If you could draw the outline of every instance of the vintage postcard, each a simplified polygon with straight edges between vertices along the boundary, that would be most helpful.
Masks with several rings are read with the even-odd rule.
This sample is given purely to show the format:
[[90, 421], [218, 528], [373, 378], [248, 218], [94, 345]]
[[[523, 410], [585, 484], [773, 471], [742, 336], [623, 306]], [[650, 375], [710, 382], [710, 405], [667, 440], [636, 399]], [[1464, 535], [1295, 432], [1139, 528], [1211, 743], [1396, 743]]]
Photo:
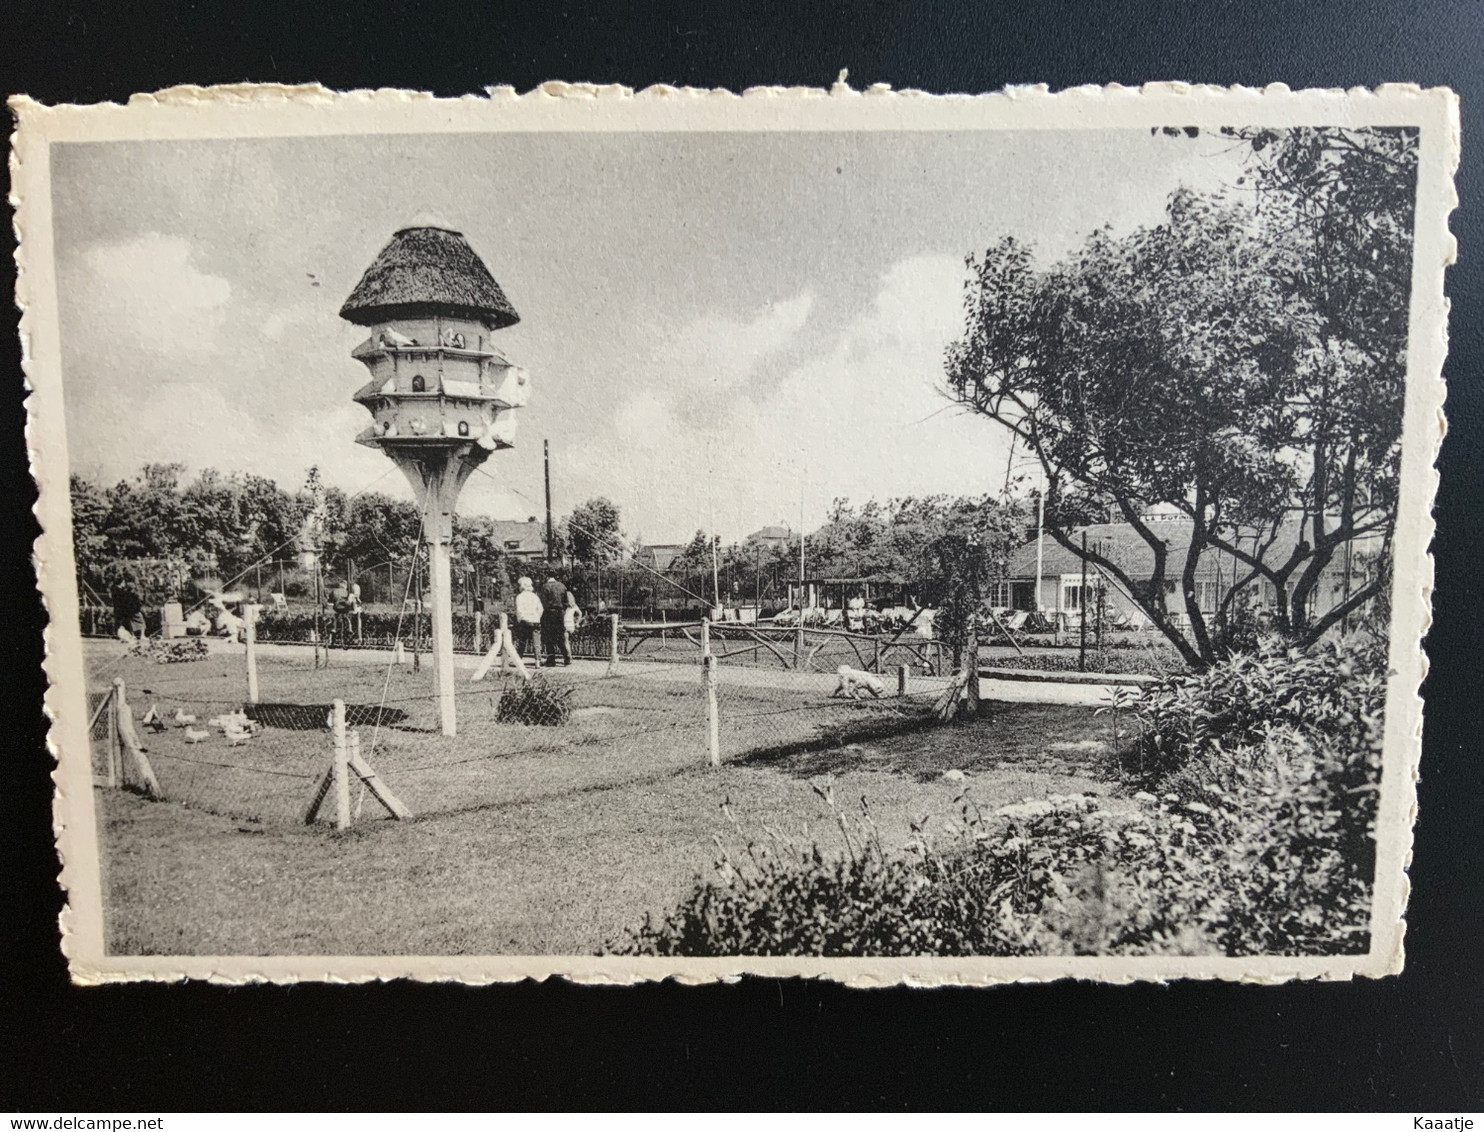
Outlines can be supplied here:
[[12, 155], [31, 450], [44, 532], [35, 552], [44, 600], [65, 950], [74, 979], [709, 981], [756, 972], [878, 985], [1052, 980], [1349, 978], [1400, 971], [1422, 714], [1432, 526], [1459, 119], [1452, 92], [1399, 85], [1347, 92], [1159, 85], [945, 97], [849, 88], [718, 92], [553, 85], [463, 98], [281, 87], [179, 88], [116, 105], [47, 107], [18, 97]]

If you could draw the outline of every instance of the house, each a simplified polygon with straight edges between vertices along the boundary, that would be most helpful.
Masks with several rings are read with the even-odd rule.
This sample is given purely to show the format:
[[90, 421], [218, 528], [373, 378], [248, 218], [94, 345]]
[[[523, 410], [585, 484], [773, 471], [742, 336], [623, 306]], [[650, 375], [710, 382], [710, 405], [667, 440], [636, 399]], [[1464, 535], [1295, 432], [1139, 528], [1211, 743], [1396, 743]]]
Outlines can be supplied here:
[[492, 522], [491, 536], [507, 556], [524, 561], [543, 560], [546, 556], [545, 528], [543, 523], [532, 517], [525, 520], [496, 520]]
[[768, 525], [746, 536], [745, 545], [756, 546], [769, 550], [775, 550], [797, 544], [797, 538], [789, 527], [778, 525]]
[[673, 563], [686, 549], [686, 544], [647, 544], [640, 547], [635, 556], [635, 561], [642, 566], [660, 573], [667, 571]]
[[[1037, 578], [1038, 541], [1033, 537], [1010, 554], [1006, 578], [997, 584], [991, 601], [998, 607], [1075, 615], [1096, 600], [1100, 589], [1106, 614], [1142, 622], [1142, 613], [1119, 581], [1089, 562], [1085, 567], [1080, 557], [1047, 534], [1040, 545], [1040, 572]], [[1087, 547], [1112, 561], [1138, 586], [1148, 586], [1154, 574], [1154, 554], [1147, 541], [1128, 523], [1094, 523], [1071, 531], [1072, 542], [1080, 544], [1085, 534]], [[1310, 598], [1316, 616], [1341, 603], [1351, 591], [1367, 584], [1381, 540], [1363, 539], [1353, 542], [1350, 556], [1340, 551], [1326, 567]], [[1169, 549], [1163, 579], [1167, 608], [1179, 618], [1184, 609], [1177, 593], [1194, 527], [1185, 517], [1162, 513], [1142, 517], [1149, 528], [1163, 537]], [[1198, 607], [1207, 616], [1214, 614], [1236, 581], [1245, 581], [1250, 570], [1230, 554], [1207, 549], [1197, 565], [1194, 578]], [[1284, 561], [1297, 543], [1301, 524], [1296, 520], [1283, 528], [1263, 557], [1270, 562]], [[1269, 581], [1259, 580], [1247, 584], [1256, 603], [1271, 608], [1276, 596]], [[1253, 543], [1254, 535], [1242, 534], [1237, 543], [1245, 549]]]

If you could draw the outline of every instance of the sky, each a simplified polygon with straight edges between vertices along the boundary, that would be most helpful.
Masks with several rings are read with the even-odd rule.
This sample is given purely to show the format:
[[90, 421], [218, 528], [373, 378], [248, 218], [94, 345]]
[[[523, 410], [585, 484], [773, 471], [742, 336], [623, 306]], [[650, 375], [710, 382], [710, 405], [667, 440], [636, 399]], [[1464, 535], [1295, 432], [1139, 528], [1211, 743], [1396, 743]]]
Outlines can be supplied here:
[[1104, 225], [1119, 233], [1156, 222], [1177, 186], [1216, 192], [1240, 176], [1240, 155], [1222, 140], [1106, 130], [1045, 132], [635, 133], [466, 134], [67, 144], [53, 147], [53, 193], [69, 453], [74, 470], [112, 482], [155, 460], [270, 476], [293, 491], [316, 464], [330, 484], [412, 497], [389, 459], [352, 441], [370, 418], [350, 397], [366, 379], [350, 353], [366, 332], [338, 318], [339, 307], [395, 230], [431, 213], [465, 233], [522, 317], [494, 341], [533, 377], [514, 449], [495, 453], [463, 491], [461, 511], [519, 519], [542, 511], [542, 439], [550, 440], [555, 514], [599, 494], [618, 504], [627, 538], [670, 543], [712, 527], [728, 542], [767, 524], [816, 527], [833, 499], [997, 492], [1005, 480], [1008, 440], [994, 424], [956, 409], [943, 393], [943, 349], [961, 333], [965, 257], [1011, 234], [1054, 263]]

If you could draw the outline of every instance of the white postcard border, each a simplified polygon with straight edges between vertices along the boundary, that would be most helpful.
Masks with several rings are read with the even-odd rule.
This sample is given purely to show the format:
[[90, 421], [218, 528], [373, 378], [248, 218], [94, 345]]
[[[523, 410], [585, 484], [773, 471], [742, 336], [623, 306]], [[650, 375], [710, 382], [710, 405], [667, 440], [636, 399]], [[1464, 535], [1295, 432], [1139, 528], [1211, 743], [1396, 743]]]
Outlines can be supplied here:
[[[1459, 142], [1458, 100], [1447, 90], [1394, 85], [1348, 91], [1230, 88], [1163, 83], [1141, 87], [1082, 87], [1053, 94], [1039, 86], [975, 96], [851, 89], [841, 81], [832, 88], [726, 92], [548, 83], [523, 96], [506, 87], [455, 100], [391, 90], [338, 94], [316, 87], [177, 87], [119, 105], [47, 107], [21, 96], [10, 101], [19, 121], [11, 155], [24, 370], [27, 378], [27, 447], [40, 492], [35, 560], [50, 624], [46, 632], [48, 746], [57, 760], [54, 828], [68, 903], [61, 917], [62, 947], [77, 983], [196, 978], [228, 983], [316, 980], [355, 982], [399, 978], [486, 983], [559, 976], [581, 982], [622, 984], [668, 977], [687, 983], [734, 979], [746, 974], [830, 978], [856, 986], [985, 984], [1070, 978], [1123, 982], [1142, 979], [1215, 978], [1261, 982], [1384, 975], [1401, 970], [1422, 717], [1419, 689], [1427, 664], [1419, 643], [1429, 624], [1437, 453], [1444, 433], [1442, 364], [1447, 349], [1444, 271], [1457, 252], [1448, 227]], [[51, 142], [440, 132], [768, 130], [1075, 130], [1185, 125], [1213, 128], [1235, 125], [1417, 125], [1422, 129], [1393, 614], [1371, 951], [1362, 957], [1108, 957], [851, 959], [781, 958], [666, 959], [611, 956], [118, 956], [105, 953], [102, 915], [102, 873], [88, 749], [84, 671], [72, 550], [50, 191]]]

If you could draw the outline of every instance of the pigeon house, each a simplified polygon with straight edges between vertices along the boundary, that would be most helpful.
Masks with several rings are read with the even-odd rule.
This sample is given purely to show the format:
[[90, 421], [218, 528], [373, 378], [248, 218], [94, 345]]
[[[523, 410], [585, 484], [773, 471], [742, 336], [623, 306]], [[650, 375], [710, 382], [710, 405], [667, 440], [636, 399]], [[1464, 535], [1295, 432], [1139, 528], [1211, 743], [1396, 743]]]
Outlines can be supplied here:
[[495, 451], [513, 446], [517, 410], [528, 401], [530, 380], [526, 371], [512, 364], [492, 343], [494, 333], [520, 318], [487, 267], [462, 234], [444, 225], [424, 224], [399, 229], [368, 268], [340, 311], [341, 318], [370, 329], [370, 335], [351, 355], [366, 366], [371, 378], [354, 396], [371, 413], [372, 424], [357, 437], [359, 443], [379, 448], [405, 472], [422, 507], [424, 535], [430, 547], [434, 665], [444, 734], [455, 734], [449, 545], [458, 495], [470, 474]]

